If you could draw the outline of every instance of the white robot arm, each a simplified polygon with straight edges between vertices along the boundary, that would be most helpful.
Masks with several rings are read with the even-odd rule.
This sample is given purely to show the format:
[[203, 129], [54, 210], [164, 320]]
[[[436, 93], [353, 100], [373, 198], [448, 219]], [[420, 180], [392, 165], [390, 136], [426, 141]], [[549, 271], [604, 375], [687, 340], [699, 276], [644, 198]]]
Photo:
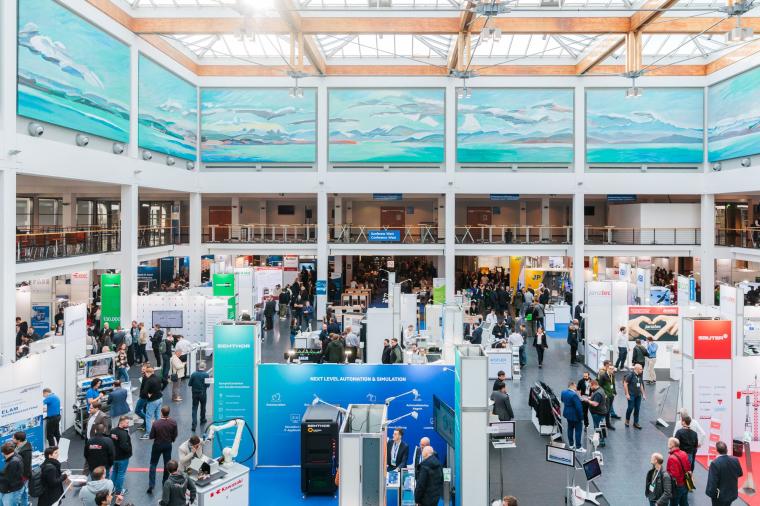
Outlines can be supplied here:
[[234, 458], [237, 457], [245, 425], [245, 420], [237, 418], [219, 425], [213, 425], [209, 426], [206, 438], [203, 443], [213, 441], [215, 433], [224, 430], [234, 427], [236, 427], [236, 432], [232, 447], [225, 447], [222, 452], [223, 456], [223, 465], [230, 465], [234, 462]]

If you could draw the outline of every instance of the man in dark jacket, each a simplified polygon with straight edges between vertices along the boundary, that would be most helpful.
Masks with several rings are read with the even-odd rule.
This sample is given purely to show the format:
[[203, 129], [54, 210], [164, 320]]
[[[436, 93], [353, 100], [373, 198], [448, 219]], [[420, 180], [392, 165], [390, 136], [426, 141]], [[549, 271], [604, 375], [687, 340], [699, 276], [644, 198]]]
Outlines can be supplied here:
[[391, 471], [406, 467], [408, 458], [409, 448], [407, 444], [403, 440], [403, 434], [404, 432], [402, 428], [396, 428], [393, 433], [392, 440], [387, 441], [386, 456], [387, 471]]
[[497, 415], [500, 421], [510, 421], [514, 419], [514, 416], [509, 396], [506, 390], [506, 383], [502, 382], [499, 386], [499, 390], [491, 392], [491, 398], [494, 402], [492, 414]]
[[577, 352], [578, 346], [578, 321], [574, 319], [568, 327], [567, 342], [570, 347], [570, 365], [576, 365]]
[[1, 472], [0, 470], [0, 498], [2, 498], [3, 504], [21, 504], [21, 501], [24, 487], [23, 472], [23, 462], [21, 457], [15, 453], [16, 445], [11, 441], [6, 441], [2, 446], [1, 451], [6, 464]]
[[343, 363], [345, 360], [345, 348], [342, 341], [337, 334], [332, 334], [331, 339], [326, 348], [324, 362], [331, 363]]
[[118, 495], [123, 494], [127, 491], [123, 487], [129, 461], [132, 455], [132, 447], [130, 435], [128, 430], [130, 419], [128, 416], [120, 416], [118, 426], [111, 431], [110, 437], [114, 445], [114, 456], [113, 469], [110, 475], [114, 485], [114, 492]]
[[688, 455], [692, 469], [694, 469], [695, 459], [699, 444], [699, 438], [696, 432], [690, 428], [691, 421], [691, 417], [685, 414], [681, 419], [682, 427], [673, 436], [679, 440], [679, 447]]
[[31, 444], [26, 437], [26, 433], [22, 431], [19, 431], [15, 433], [14, 432], [13, 441], [16, 446], [16, 453], [21, 457], [23, 464], [23, 474], [24, 486], [22, 496], [22, 504], [28, 504], [28, 482], [31, 477], [32, 463], [32, 448]]
[[390, 341], [386, 338], [383, 343], [383, 349], [382, 353], [381, 362], [383, 364], [390, 364], [391, 362], [390, 354], [391, 352]]
[[40, 477], [42, 485], [42, 494], [38, 499], [37, 506], [52, 506], [57, 504], [64, 492], [64, 485], [67, 480], [67, 475], [61, 472], [61, 465], [59, 461], [59, 450], [57, 446], [50, 446], [45, 449], [44, 453], [45, 459], [41, 465], [40, 472]]
[[92, 470], [100, 466], [104, 467], [109, 473], [114, 461], [115, 450], [113, 441], [106, 434], [106, 427], [102, 424], [96, 424], [92, 431], [92, 435], [86, 442], [84, 449], [84, 456], [88, 465], [88, 469]]
[[149, 487], [147, 491], [148, 495], [152, 494], [155, 485], [157, 465], [160, 458], [163, 457], [164, 465], [164, 469], [162, 483], [166, 482], [170, 473], [166, 467], [171, 460], [172, 446], [178, 435], [177, 422], [170, 417], [170, 406], [163, 406], [161, 409], [161, 418], [152, 425], [149, 436], [153, 441], [151, 452], [149, 472]]
[[163, 339], [164, 332], [161, 329], [159, 324], [156, 324], [153, 336], [150, 339], [156, 362], [156, 367], [161, 367], [162, 365], [161, 361], [160, 344]]
[[[165, 466], [170, 474], [169, 478], [164, 482], [162, 498], [159, 502], [159, 506], [184, 506], [187, 504], [191, 504], [195, 501], [196, 495], [196, 488], [193, 482], [179, 470], [178, 462], [174, 460], [170, 460]], [[189, 503], [187, 496], [189, 491]]]
[[282, 321], [287, 317], [287, 311], [290, 299], [290, 293], [286, 286], [280, 293], [278, 298], [279, 306], [279, 316]]
[[390, 362], [392, 364], [398, 364], [403, 363], [403, 352], [396, 338], [391, 338]]
[[206, 371], [206, 366], [205, 362], [201, 362], [198, 366], [197, 370], [192, 373], [188, 382], [188, 386], [191, 390], [192, 399], [191, 430], [195, 432], [197, 424], [197, 415], [198, 409], [200, 406], [200, 423], [203, 424], [207, 423], [206, 414], [207, 390], [209, 386], [207, 382], [209, 375]]
[[264, 308], [265, 326], [265, 330], [273, 330], [273, 319], [276, 312], [276, 303], [273, 299], [269, 299], [265, 304]]
[[414, 493], [415, 503], [421, 506], [437, 506], [443, 490], [443, 477], [442, 466], [435, 455], [432, 447], [428, 446], [422, 450], [422, 462], [419, 468], [419, 473], [416, 477], [416, 485]]
[[711, 462], [709, 467], [707, 484], [705, 494], [712, 499], [712, 506], [728, 506], [734, 502], [738, 497], [738, 480], [743, 474], [741, 466], [737, 458], [732, 456], [727, 455], [727, 444], [721, 440], [716, 443], [716, 449], [719, 456]]
[[478, 323], [474, 323], [475, 327], [472, 332], [470, 342], [474, 345], [478, 345], [482, 344], [482, 334], [483, 332], [482, 325]]

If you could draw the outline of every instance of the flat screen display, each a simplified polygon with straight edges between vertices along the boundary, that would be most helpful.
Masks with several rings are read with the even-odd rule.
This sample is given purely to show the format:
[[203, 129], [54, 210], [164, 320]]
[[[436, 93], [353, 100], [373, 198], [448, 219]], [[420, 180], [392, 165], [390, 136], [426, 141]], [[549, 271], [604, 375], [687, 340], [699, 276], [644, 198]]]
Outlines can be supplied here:
[[455, 447], [454, 439], [455, 425], [455, 413], [453, 409], [434, 395], [433, 397], [434, 423], [434, 429], [449, 446], [453, 448]]
[[172, 328], [177, 329], [183, 327], [183, 312], [180, 310], [167, 310], [163, 311], [152, 311], [152, 323], [155, 327], [156, 323], [163, 328]]
[[584, 463], [583, 464], [584, 471], [587, 481], [591, 481], [596, 478], [602, 475], [601, 467], [598, 458], [594, 458]]
[[574, 451], [571, 449], [550, 445], [546, 445], [546, 461], [570, 467], [574, 467]]

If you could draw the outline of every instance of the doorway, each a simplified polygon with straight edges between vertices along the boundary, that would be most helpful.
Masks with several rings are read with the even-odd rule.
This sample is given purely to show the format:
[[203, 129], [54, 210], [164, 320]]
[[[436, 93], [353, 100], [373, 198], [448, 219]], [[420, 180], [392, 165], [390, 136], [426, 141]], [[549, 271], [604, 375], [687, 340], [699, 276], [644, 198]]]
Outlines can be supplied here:
[[467, 225], [475, 227], [485, 225], [491, 225], [493, 212], [491, 208], [487, 207], [467, 207]]
[[230, 236], [230, 227], [232, 220], [232, 206], [209, 206], [209, 226], [216, 226], [214, 229], [214, 241], [219, 242], [226, 242]]
[[405, 225], [405, 209], [402, 207], [381, 207], [381, 227], [392, 229], [402, 229]]

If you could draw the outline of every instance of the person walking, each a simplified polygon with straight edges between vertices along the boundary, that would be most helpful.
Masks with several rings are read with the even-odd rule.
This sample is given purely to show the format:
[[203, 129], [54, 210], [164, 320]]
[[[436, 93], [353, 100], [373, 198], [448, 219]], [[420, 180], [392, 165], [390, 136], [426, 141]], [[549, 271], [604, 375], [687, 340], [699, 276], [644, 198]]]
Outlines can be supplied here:
[[149, 361], [146, 349], [149, 340], [148, 331], [146, 330], [143, 321], [138, 324], [139, 332], [137, 341], [138, 345], [138, 351], [136, 357], [137, 362], [141, 364], [146, 363]]
[[48, 446], [55, 446], [61, 438], [60, 428], [61, 414], [61, 402], [59, 397], [49, 388], [43, 388], [43, 404], [45, 413], [45, 435]]
[[163, 406], [161, 409], [161, 418], [152, 425], [149, 438], [153, 440], [151, 451], [149, 473], [149, 485], [146, 494], [151, 495], [155, 486], [156, 478], [156, 471], [159, 459], [163, 456], [164, 468], [162, 482], [163, 484], [168, 479], [169, 473], [167, 465], [171, 458], [172, 446], [177, 437], [178, 433], [177, 425], [176, 421], [170, 418], [170, 406]]
[[650, 506], [669, 506], [672, 498], [672, 480], [666, 469], [662, 466], [664, 461], [663, 456], [658, 453], [653, 453], [649, 460], [652, 467], [647, 473], [646, 480], [645, 496], [649, 502]]
[[23, 473], [22, 475], [24, 483], [21, 501], [23, 505], [29, 504], [29, 480], [31, 479], [32, 467], [32, 457], [33, 451], [31, 443], [27, 440], [26, 433], [22, 431], [19, 431], [14, 434], [12, 440], [16, 446], [16, 452], [21, 458], [23, 465]]
[[127, 353], [127, 344], [123, 342], [118, 345], [117, 351], [115, 359], [116, 375], [117, 379], [125, 383], [129, 382], [128, 368], [129, 369]]
[[[577, 386], [577, 391], [582, 399], [591, 397], [591, 380], [589, 371], [584, 371], [581, 380], [578, 381]], [[589, 411], [589, 405], [587, 402], [583, 402], [583, 420], [584, 428], [587, 428], [589, 425], [589, 419], [588, 415]]]
[[119, 417], [130, 412], [130, 408], [128, 402], [128, 396], [129, 392], [122, 385], [121, 381], [117, 380], [114, 383], [114, 388], [108, 396], [108, 405], [110, 406], [109, 413], [112, 423], [117, 424], [119, 423]]
[[443, 474], [442, 467], [436, 455], [432, 446], [426, 446], [422, 451], [422, 461], [419, 467], [419, 472], [416, 476], [416, 484], [414, 492], [414, 500], [417, 505], [422, 506], [437, 506], [442, 495], [443, 489]]
[[68, 482], [68, 478], [66, 474], [61, 472], [61, 464], [59, 461], [60, 453], [57, 446], [50, 446], [45, 449], [44, 454], [45, 459], [41, 465], [40, 470], [40, 479], [42, 487], [42, 493], [37, 500], [37, 506], [55, 506], [64, 493], [64, 485]]
[[16, 445], [11, 441], [7, 441], [0, 447], [4, 460], [4, 466], [0, 474], [0, 506], [20, 506], [24, 489], [23, 470], [24, 465], [21, 457], [16, 454]]
[[170, 474], [168, 479], [164, 480], [162, 497], [158, 504], [161, 506], [183, 506], [194, 503], [196, 498], [196, 488], [194, 484], [179, 468], [178, 462], [174, 460], [170, 460], [166, 465], [167, 470]]
[[626, 361], [628, 353], [628, 338], [625, 326], [621, 326], [617, 335], [616, 341], [616, 345], [618, 350], [618, 355], [617, 359], [615, 363], [615, 368], [619, 370], [624, 370], [626, 365]]
[[716, 446], [718, 457], [710, 463], [708, 471], [708, 478], [705, 492], [712, 502], [712, 506], [728, 506], [734, 502], [738, 497], [738, 480], [743, 474], [739, 460], [735, 457], [727, 455], [728, 450], [726, 443], [722, 441], [717, 441]]
[[107, 435], [105, 424], [99, 423], [93, 428], [91, 437], [86, 441], [84, 449], [84, 455], [88, 470], [93, 470], [98, 467], [103, 466], [106, 470], [106, 475], [109, 475], [114, 462], [115, 452], [114, 444], [109, 435]]
[[80, 489], [79, 497], [81, 500], [83, 506], [99, 506], [96, 500], [96, 496], [104, 491], [108, 495], [112, 494], [114, 489], [113, 482], [107, 478], [105, 467], [96, 467], [92, 472], [92, 476], [90, 481]]
[[519, 349], [519, 359], [520, 367], [523, 368], [526, 366], [527, 362], [525, 347], [525, 328], [522, 324], [519, 333], [516, 328], [508, 337], [508, 342], [513, 349]]
[[161, 378], [162, 386], [162, 390], [169, 384], [169, 380], [171, 365], [171, 360], [174, 354], [174, 337], [169, 333], [167, 333], [160, 345], [160, 351], [162, 354], [161, 360], [162, 360]]
[[[610, 430], [616, 430], [611, 420], [612, 418], [614, 397], [616, 394], [616, 388], [614, 379], [614, 375], [608, 372], [607, 368], [604, 365], [599, 371], [597, 375], [597, 382], [604, 391], [607, 403], [607, 410], [605, 416], [606, 427]], [[604, 364], [608, 364], [607, 360]]]
[[696, 454], [699, 446], [700, 446], [698, 434], [691, 427], [692, 420], [689, 415], [681, 416], [681, 428], [676, 431], [674, 437], [679, 440], [679, 448], [685, 452], [689, 457], [689, 461], [692, 469], [694, 469]]
[[139, 363], [139, 339], [140, 329], [137, 321], [132, 321], [131, 326], [129, 330], [128, 337], [128, 354], [129, 364], [131, 367], [135, 363]]
[[544, 351], [548, 348], [548, 344], [546, 336], [543, 327], [538, 327], [534, 341], [534, 346], [536, 350], [537, 354], [538, 362], [538, 367], [542, 369], [544, 355]]
[[643, 371], [646, 362], [647, 350], [643, 345], [640, 339], [636, 339], [635, 344], [632, 350], [632, 358], [631, 360], [633, 368], [637, 364], [641, 366]]
[[192, 405], [191, 418], [191, 430], [195, 432], [197, 425], [197, 420], [198, 411], [200, 408], [200, 424], [207, 424], [206, 415], [207, 391], [209, 387], [208, 381], [209, 375], [206, 371], [206, 362], [200, 362], [196, 371], [191, 374], [188, 382], [188, 386], [191, 390]]
[[399, 344], [398, 339], [392, 337], [391, 342], [391, 347], [390, 356], [391, 364], [399, 364], [403, 363], [403, 352]]
[[658, 345], [651, 336], [647, 338], [646, 352], [647, 350], [646, 367], [646, 379], [649, 384], [654, 384], [656, 381], [656, 377], [655, 366], [657, 359], [657, 355]]
[[686, 477], [687, 473], [691, 473], [691, 468], [689, 462], [688, 455], [679, 448], [679, 440], [671, 436], [668, 440], [669, 455], [666, 466], [667, 471], [673, 479], [674, 487], [671, 503], [672, 506], [688, 506], [688, 489], [686, 483]]
[[123, 487], [129, 461], [133, 453], [131, 439], [129, 432], [130, 417], [126, 416], [120, 416], [117, 427], [112, 430], [110, 436], [114, 446], [114, 457], [111, 476], [114, 486], [115, 494], [122, 495], [128, 492]]
[[181, 381], [184, 376], [185, 366], [180, 357], [182, 351], [176, 350], [170, 358], [170, 373], [169, 378], [172, 384], [172, 402], [178, 402], [182, 401], [180, 394]]
[[577, 390], [576, 384], [571, 381], [566, 389], [562, 391], [560, 396], [563, 406], [563, 410], [562, 414], [567, 423], [567, 437], [569, 447], [581, 452], [586, 452], [582, 442], [583, 420], [583, 404]]
[[341, 363], [345, 361], [344, 348], [343, 342], [339, 338], [338, 334], [332, 334], [330, 337], [330, 341], [326, 348], [324, 356], [324, 362], [329, 363]]
[[634, 422], [633, 427], [640, 430], [642, 428], [639, 424], [639, 416], [642, 399], [646, 401], [646, 394], [642, 377], [643, 375], [643, 366], [637, 363], [632, 370], [626, 376], [624, 380], [624, 390], [628, 404], [625, 419], [625, 426], [629, 428], [631, 414], [633, 414]]
[[163, 341], [164, 334], [159, 324], [155, 324], [153, 336], [150, 339], [154, 356], [156, 363], [156, 367], [162, 367], [160, 346]]
[[577, 361], [578, 337], [578, 321], [574, 319], [568, 327], [567, 342], [570, 347], [570, 365], [577, 365]]
[[145, 440], [150, 439], [149, 435], [151, 432], [153, 421], [159, 417], [162, 401], [162, 394], [161, 381], [154, 373], [153, 366], [149, 365], [145, 369], [145, 376], [141, 385], [140, 393], [140, 397], [146, 399], [145, 412], [145, 434], [140, 438]]

